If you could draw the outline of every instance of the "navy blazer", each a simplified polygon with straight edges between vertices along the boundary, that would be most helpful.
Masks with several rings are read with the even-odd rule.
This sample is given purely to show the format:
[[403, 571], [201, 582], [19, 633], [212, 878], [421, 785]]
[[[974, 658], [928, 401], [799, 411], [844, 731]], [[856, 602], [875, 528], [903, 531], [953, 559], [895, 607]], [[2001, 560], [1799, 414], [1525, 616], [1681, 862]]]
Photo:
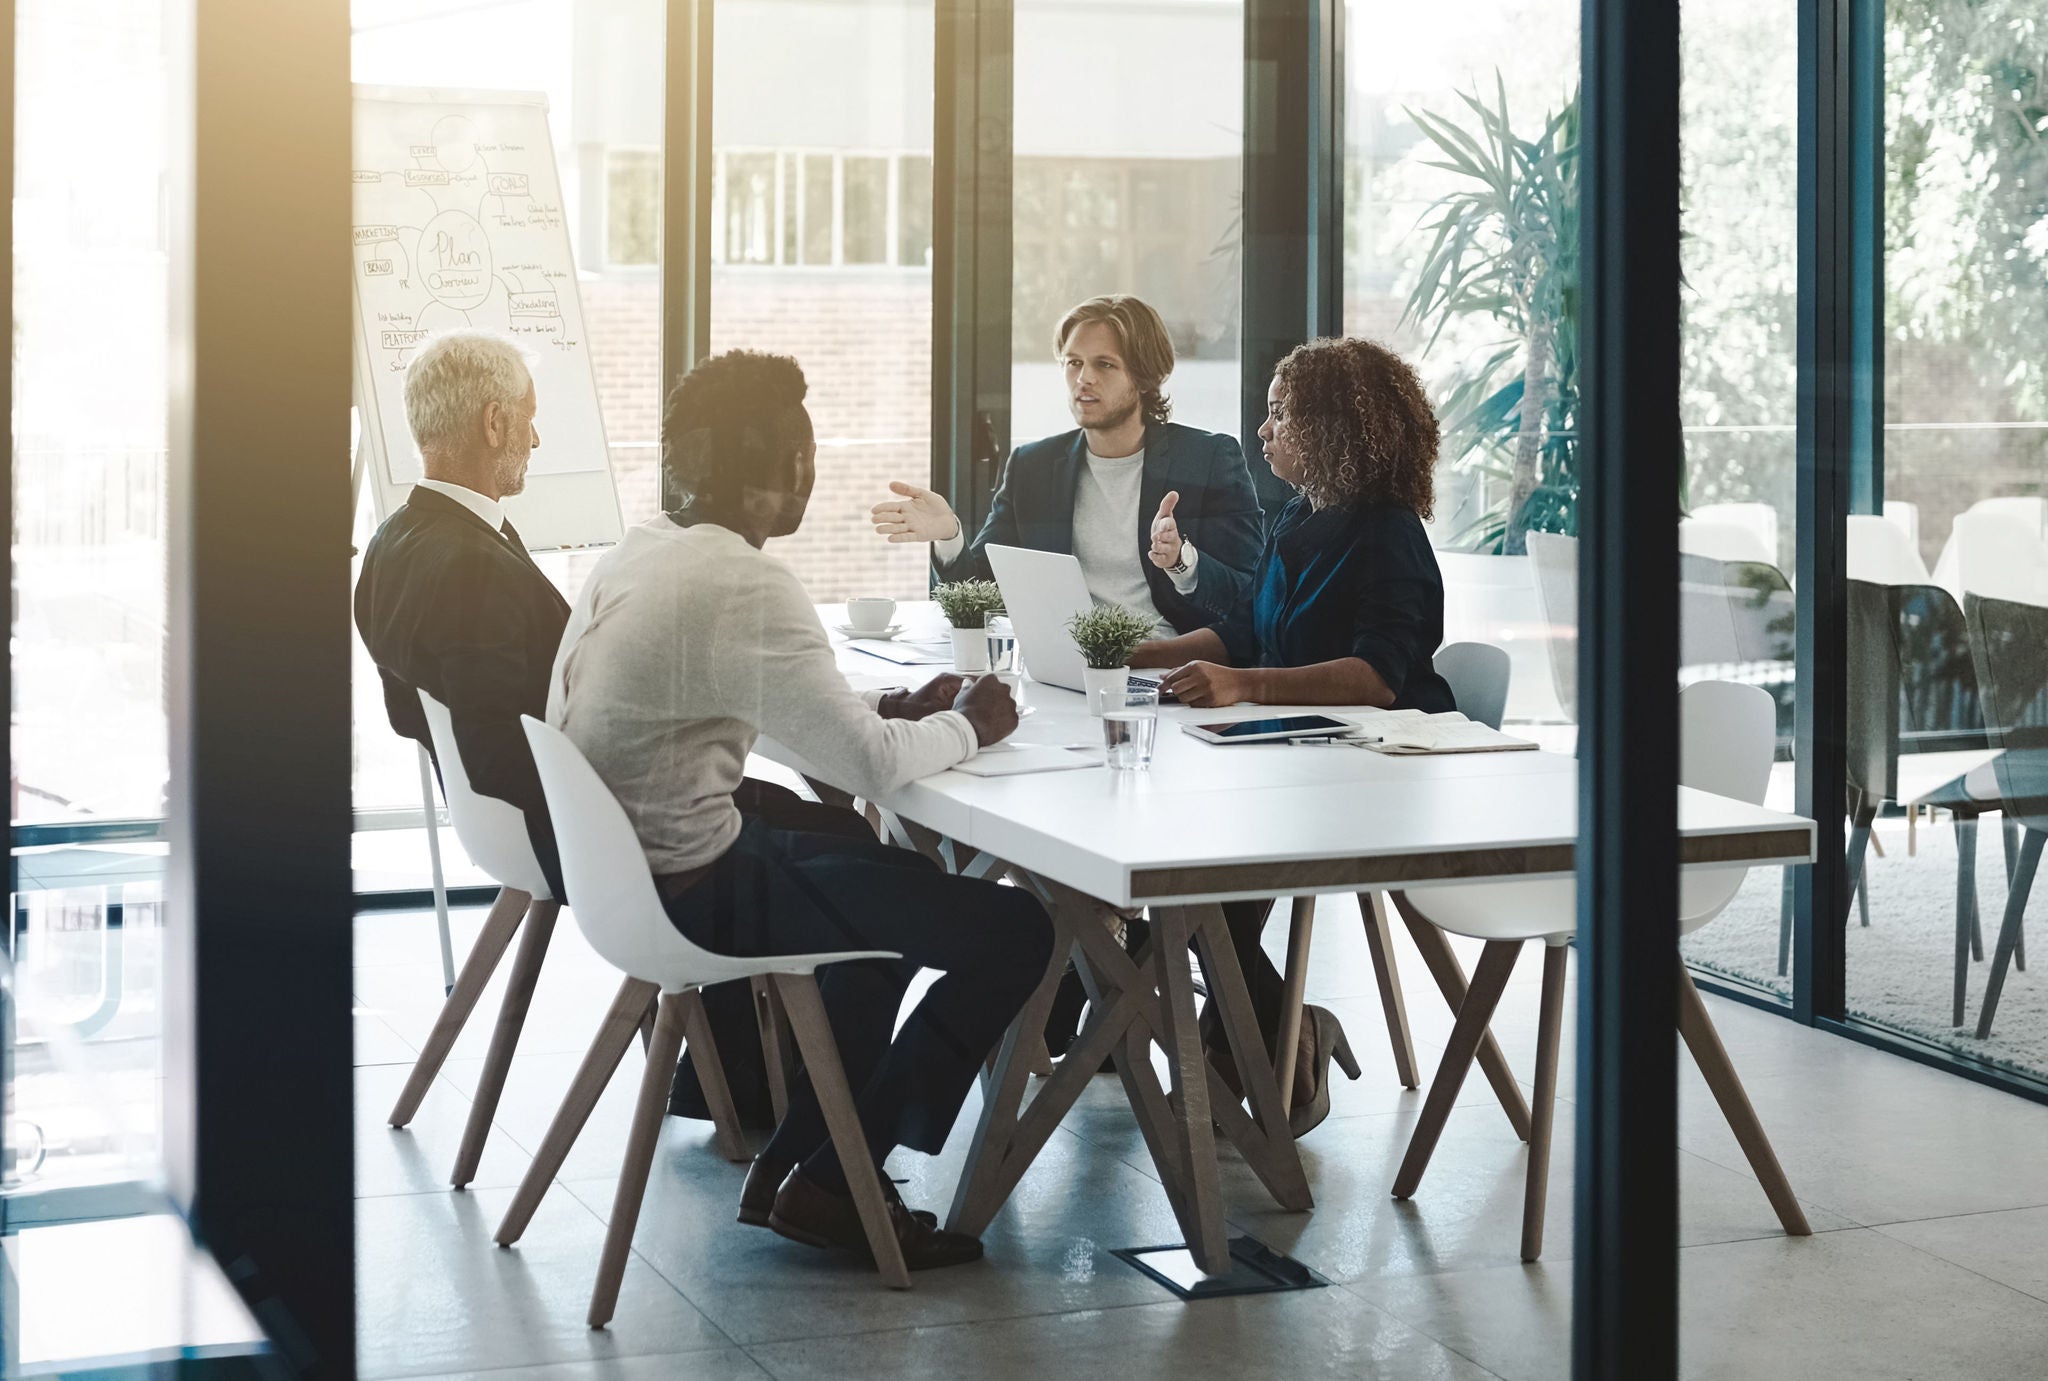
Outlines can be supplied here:
[[556, 848], [539, 780], [519, 719], [522, 714], [544, 717], [552, 667], [569, 612], [568, 604], [511, 531], [494, 531], [468, 507], [432, 490], [417, 487], [377, 530], [366, 551], [353, 605], [357, 627], [381, 677], [387, 714], [395, 731], [434, 752], [417, 691], [425, 690], [448, 708], [463, 765], [477, 792], [506, 801], [522, 810], [535, 853], [558, 898], [562, 896]]
[[[1147, 426], [1140, 503], [1132, 522], [1136, 550], [1158, 611], [1179, 633], [1205, 627], [1232, 613], [1248, 599], [1252, 570], [1260, 549], [1261, 511], [1237, 441], [1230, 437], [1170, 423]], [[1019, 447], [1010, 458], [983, 527], [955, 561], [938, 565], [942, 581], [992, 577], [984, 549], [993, 544], [1072, 554], [1076, 491], [1087, 453], [1086, 433], [1078, 429]], [[1160, 503], [1169, 490], [1180, 493], [1174, 515], [1183, 536], [1199, 550], [1196, 588], [1191, 596], [1181, 596], [1167, 573], [1150, 563], [1151, 526]]]
[[1277, 517], [1258, 565], [1250, 606], [1215, 626], [1232, 664], [1241, 667], [1301, 667], [1354, 656], [1368, 663], [1395, 694], [1392, 708], [1413, 708], [1433, 713], [1457, 709], [1449, 684], [1434, 670], [1433, 657], [1443, 640], [1444, 592], [1439, 567], [1418, 515], [1399, 504], [1333, 505], [1316, 512], [1305, 498], [1296, 498]]

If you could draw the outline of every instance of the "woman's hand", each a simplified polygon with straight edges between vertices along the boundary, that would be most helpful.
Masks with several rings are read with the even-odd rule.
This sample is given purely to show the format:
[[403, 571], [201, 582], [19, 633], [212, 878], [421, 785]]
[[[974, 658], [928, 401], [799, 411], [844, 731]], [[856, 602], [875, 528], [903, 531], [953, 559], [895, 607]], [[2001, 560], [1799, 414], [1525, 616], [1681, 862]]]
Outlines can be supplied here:
[[1161, 680], [1161, 690], [1170, 692], [1183, 704], [1199, 708], [1228, 706], [1250, 698], [1250, 679], [1244, 670], [1206, 661], [1193, 661], [1168, 672]]

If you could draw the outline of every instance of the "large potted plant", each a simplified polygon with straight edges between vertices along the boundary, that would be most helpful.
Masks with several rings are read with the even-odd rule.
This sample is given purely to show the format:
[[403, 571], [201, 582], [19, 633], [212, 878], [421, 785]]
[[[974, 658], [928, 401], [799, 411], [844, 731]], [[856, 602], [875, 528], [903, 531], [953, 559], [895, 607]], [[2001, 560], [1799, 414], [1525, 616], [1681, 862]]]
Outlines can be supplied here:
[[1580, 104], [1576, 91], [1531, 140], [1512, 132], [1504, 83], [1497, 74], [1496, 104], [1460, 94], [1476, 122], [1470, 130], [1442, 115], [1410, 110], [1408, 114], [1438, 156], [1426, 165], [1454, 174], [1458, 183], [1432, 205], [1421, 228], [1434, 234], [1404, 309], [1403, 321], [1429, 331], [1427, 351], [1453, 322], [1475, 317], [1498, 328], [1503, 335], [1493, 352], [1464, 373], [1442, 400], [1445, 459], [1507, 483], [1506, 493], [1458, 536], [1478, 550], [1522, 556], [1529, 530], [1576, 534], [1579, 485], [1576, 356]]
[[965, 580], [934, 586], [933, 597], [951, 628], [955, 668], [964, 674], [987, 671], [987, 638], [985, 627], [988, 618], [1006, 611], [999, 588], [992, 580]]
[[1080, 612], [1066, 626], [1084, 660], [1083, 689], [1091, 714], [1102, 714], [1100, 691], [1124, 689], [1128, 683], [1130, 657], [1137, 646], [1152, 634], [1153, 623], [1119, 604], [1104, 604]]

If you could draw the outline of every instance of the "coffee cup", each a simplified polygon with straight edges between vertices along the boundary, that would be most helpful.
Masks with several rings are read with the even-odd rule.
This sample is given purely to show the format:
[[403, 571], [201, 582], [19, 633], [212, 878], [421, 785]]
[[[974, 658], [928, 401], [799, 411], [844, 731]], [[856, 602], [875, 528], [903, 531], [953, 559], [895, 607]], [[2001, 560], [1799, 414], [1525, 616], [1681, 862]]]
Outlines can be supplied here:
[[889, 626], [896, 606], [896, 601], [887, 597], [861, 597], [848, 600], [846, 604], [847, 621], [855, 631], [871, 633], [879, 632]]

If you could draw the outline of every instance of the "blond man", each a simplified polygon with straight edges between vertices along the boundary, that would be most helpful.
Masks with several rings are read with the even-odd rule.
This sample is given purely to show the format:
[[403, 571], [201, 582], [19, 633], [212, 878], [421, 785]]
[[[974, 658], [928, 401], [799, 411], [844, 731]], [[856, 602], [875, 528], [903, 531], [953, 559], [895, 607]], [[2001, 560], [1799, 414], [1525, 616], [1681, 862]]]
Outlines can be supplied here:
[[1174, 350], [1159, 314], [1135, 296], [1112, 295], [1090, 299], [1069, 310], [1055, 329], [1054, 346], [1077, 429], [1019, 447], [1010, 459], [986, 521], [971, 543], [948, 501], [929, 489], [898, 481], [872, 512], [875, 530], [892, 542], [930, 542], [938, 575], [947, 580], [989, 576], [986, 546], [998, 544], [1074, 554], [1096, 602], [1122, 604], [1154, 621], [1156, 636], [1167, 637], [1205, 627], [1249, 603], [1250, 577], [1261, 547], [1261, 511], [1237, 440], [1172, 423], [1165, 387], [1174, 367]]

